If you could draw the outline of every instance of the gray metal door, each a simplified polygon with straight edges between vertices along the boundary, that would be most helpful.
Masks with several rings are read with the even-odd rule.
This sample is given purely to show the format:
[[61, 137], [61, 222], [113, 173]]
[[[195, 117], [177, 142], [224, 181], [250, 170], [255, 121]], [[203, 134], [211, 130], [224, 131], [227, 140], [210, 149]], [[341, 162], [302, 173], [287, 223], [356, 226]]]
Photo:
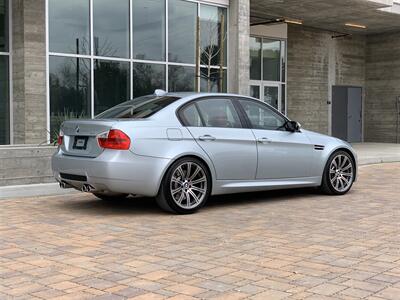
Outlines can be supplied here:
[[362, 88], [358, 87], [338, 86], [332, 86], [332, 135], [348, 142], [362, 142]]
[[347, 140], [350, 142], [362, 142], [362, 89], [358, 87], [348, 87], [348, 114], [347, 112], [348, 135]]

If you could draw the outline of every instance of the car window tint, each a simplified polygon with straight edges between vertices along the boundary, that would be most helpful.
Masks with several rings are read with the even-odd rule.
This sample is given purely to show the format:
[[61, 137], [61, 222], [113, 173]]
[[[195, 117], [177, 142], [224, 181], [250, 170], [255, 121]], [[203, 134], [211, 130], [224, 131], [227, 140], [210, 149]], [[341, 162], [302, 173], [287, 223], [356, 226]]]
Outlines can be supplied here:
[[245, 111], [247, 116], [251, 122], [252, 128], [258, 129], [273, 130], [285, 130], [284, 125], [286, 122], [285, 118], [281, 116], [274, 111], [266, 105], [262, 103], [259, 103], [256, 101], [240, 99], [239, 101]]
[[231, 100], [227, 99], [208, 99], [204, 100], [201, 100], [196, 103], [206, 127], [212, 127], [235, 128], [241, 128], [242, 126], [240, 119], [237, 113]]
[[167, 96], [159, 97], [153, 95], [149, 96], [140, 97], [130, 101], [128, 101], [113, 107], [100, 114], [95, 117], [95, 119], [124, 118], [145, 118], [149, 117], [180, 98], [176, 97]]
[[203, 125], [198, 111], [195, 105], [193, 104], [191, 104], [183, 109], [181, 113], [182, 118], [186, 126], [198, 127], [202, 127]]

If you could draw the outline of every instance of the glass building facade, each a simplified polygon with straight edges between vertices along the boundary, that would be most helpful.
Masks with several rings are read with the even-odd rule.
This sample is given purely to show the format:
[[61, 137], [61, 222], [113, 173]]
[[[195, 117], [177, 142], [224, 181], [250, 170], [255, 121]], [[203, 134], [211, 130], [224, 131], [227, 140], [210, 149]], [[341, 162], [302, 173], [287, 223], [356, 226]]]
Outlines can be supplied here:
[[[168, 91], [195, 91], [195, 80], [198, 80], [202, 91], [226, 91], [227, 62], [227, 8], [194, 1], [176, 0], [113, 0], [48, 0], [48, 14], [50, 122], [50, 130], [55, 130], [64, 119], [80, 117], [92, 117], [117, 104], [132, 98], [151, 93], [156, 89], [164, 89]], [[200, 76], [195, 76], [195, 61], [196, 21], [198, 16], [200, 21], [200, 59], [201, 69]]]
[[9, 77], [10, 73], [9, 68], [10, 63], [9, 54], [9, 9], [9, 0], [0, 0], [0, 145], [6, 144], [10, 144], [10, 88]]

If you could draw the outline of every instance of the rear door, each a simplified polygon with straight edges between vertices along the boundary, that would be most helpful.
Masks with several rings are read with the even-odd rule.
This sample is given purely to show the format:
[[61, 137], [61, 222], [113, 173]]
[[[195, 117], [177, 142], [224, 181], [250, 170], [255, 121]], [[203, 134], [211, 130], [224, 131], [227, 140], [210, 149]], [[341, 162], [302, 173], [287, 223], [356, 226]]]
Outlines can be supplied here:
[[251, 180], [255, 178], [257, 163], [257, 152], [255, 139], [253, 134], [250, 129], [244, 127], [237, 111], [231, 100], [227, 98], [204, 98], [191, 103], [183, 108], [180, 112], [181, 118], [196, 141], [203, 150], [207, 153], [214, 165], [217, 176], [217, 180]]
[[311, 168], [313, 161], [313, 146], [307, 136], [302, 132], [294, 132], [286, 131], [284, 127], [286, 119], [271, 108], [260, 101], [248, 99], [239, 99], [239, 102], [245, 113], [250, 123], [257, 142], [258, 156], [258, 165], [256, 179], [277, 179], [306, 177], [310, 176]]

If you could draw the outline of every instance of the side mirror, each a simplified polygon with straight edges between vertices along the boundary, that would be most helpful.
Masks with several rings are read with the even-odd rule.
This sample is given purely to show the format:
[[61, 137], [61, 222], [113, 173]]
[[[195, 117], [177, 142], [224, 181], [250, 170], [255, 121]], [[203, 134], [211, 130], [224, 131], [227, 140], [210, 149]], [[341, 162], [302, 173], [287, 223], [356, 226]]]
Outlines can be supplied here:
[[287, 123], [286, 121], [285, 128], [286, 130], [292, 132], [296, 132], [300, 131], [301, 127], [300, 123], [299, 123], [295, 121], [288, 121]]

